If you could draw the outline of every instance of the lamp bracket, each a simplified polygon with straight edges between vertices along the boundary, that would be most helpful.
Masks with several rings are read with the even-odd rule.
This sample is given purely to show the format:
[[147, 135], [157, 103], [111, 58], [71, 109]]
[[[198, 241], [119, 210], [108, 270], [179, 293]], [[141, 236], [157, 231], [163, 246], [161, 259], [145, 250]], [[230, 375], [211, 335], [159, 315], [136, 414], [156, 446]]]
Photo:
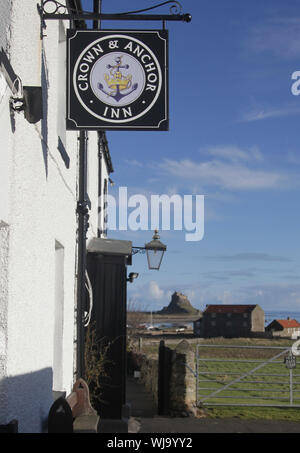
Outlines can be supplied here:
[[132, 246], [132, 255], [135, 255], [139, 253], [141, 254], [145, 254], [146, 253], [146, 249], [143, 247], [138, 247]]
[[25, 110], [25, 103], [24, 98], [20, 98], [14, 97], [12, 96], [10, 99], [10, 109], [14, 111], [20, 113], [20, 112]]
[[[162, 21], [164, 26], [165, 21], [172, 21], [191, 22], [192, 17], [189, 13], [183, 14], [182, 11], [182, 6], [179, 1], [173, 0], [169, 0], [147, 8], [139, 10], [120, 13], [110, 14], [97, 13], [84, 11], [79, 12], [62, 4], [56, 0], [41, 0], [41, 5], [37, 4], [37, 9], [41, 19], [41, 28], [46, 29], [46, 20], [69, 20], [74, 21], [79, 20], [83, 21], [88, 20], [98, 20], [105, 21], [103, 20], [116, 21]], [[170, 14], [140, 14], [151, 10], [159, 8], [166, 5], [171, 5], [169, 11]], [[45, 36], [41, 33], [41, 39]]]

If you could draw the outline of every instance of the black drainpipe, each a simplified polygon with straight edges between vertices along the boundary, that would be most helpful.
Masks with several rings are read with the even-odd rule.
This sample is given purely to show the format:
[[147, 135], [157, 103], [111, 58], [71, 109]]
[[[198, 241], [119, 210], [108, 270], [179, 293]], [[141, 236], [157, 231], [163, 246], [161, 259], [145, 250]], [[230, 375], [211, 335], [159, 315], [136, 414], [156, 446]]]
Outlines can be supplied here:
[[103, 204], [101, 200], [102, 196], [102, 168], [103, 146], [103, 132], [99, 131], [98, 134], [98, 235], [97, 233], [98, 238], [100, 238], [102, 233], [102, 224], [100, 220], [101, 220], [101, 212]]
[[[85, 281], [86, 263], [86, 247], [87, 233], [89, 226], [89, 209], [90, 205], [87, 193], [87, 147], [88, 135], [86, 129], [79, 132], [79, 174], [78, 189], [77, 212], [78, 218], [77, 241], [77, 313], [76, 328], [77, 332], [76, 359], [76, 370], [77, 378], [84, 378], [84, 358], [85, 338], [84, 321], [83, 323], [86, 297]], [[67, 5], [73, 13], [75, 10], [78, 14], [82, 12], [82, 7], [81, 0], [68, 0]], [[70, 28], [81, 29], [87, 29], [85, 21], [76, 20], [70, 22]]]
[[87, 233], [89, 226], [89, 203], [87, 195], [87, 146], [88, 136], [87, 131], [80, 131], [79, 140], [79, 185], [78, 190], [79, 194], [77, 206], [78, 222], [78, 247], [77, 280], [77, 378], [84, 378], [84, 359], [85, 333], [83, 319], [83, 315], [85, 310], [86, 292], [85, 283], [86, 261], [86, 247]]

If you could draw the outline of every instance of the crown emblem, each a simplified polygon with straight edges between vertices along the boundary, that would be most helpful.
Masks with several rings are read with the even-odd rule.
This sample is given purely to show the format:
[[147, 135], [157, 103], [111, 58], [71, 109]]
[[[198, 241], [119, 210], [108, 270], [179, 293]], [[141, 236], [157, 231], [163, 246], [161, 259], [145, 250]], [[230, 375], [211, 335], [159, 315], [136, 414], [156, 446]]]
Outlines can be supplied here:
[[[118, 102], [123, 98], [130, 94], [138, 88], [138, 83], [132, 84], [132, 75], [130, 74], [126, 76], [122, 73], [121, 69], [129, 69], [129, 64], [122, 64], [122, 56], [120, 56], [115, 58], [115, 65], [107, 65], [107, 69], [110, 69], [110, 75], [104, 73], [104, 78], [108, 88], [113, 91], [108, 92], [104, 89], [103, 84], [99, 82], [98, 85], [99, 90], [109, 96], [114, 98]], [[125, 90], [130, 90], [127, 92], [122, 94]]]

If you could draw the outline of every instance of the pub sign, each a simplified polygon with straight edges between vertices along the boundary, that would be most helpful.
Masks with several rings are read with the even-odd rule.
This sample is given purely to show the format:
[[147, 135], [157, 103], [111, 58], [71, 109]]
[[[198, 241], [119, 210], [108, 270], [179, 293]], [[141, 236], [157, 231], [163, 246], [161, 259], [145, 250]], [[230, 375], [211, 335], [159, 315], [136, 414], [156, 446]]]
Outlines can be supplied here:
[[77, 30], [69, 29], [67, 35], [67, 130], [96, 130], [100, 129], [109, 130], [168, 130], [168, 31], [162, 30], [107, 31]]

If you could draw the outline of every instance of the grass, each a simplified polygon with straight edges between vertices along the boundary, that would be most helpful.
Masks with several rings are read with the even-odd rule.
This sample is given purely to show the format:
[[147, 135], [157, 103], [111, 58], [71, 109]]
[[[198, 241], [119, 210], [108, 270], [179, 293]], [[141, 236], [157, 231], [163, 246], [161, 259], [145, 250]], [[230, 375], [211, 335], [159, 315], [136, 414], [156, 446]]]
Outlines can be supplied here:
[[[198, 383], [199, 387], [198, 396], [201, 400], [215, 391], [221, 389], [226, 385], [257, 367], [261, 366], [258, 370], [204, 401], [207, 416], [215, 418], [226, 418], [255, 419], [300, 421], [300, 408], [289, 407], [290, 389], [290, 374], [284, 363], [285, 353], [270, 363], [265, 362], [282, 351], [275, 349], [253, 349], [209, 348], [201, 347], [201, 342], [198, 346], [199, 361], [198, 366]], [[288, 340], [265, 341], [239, 340], [214, 341], [205, 342], [212, 346], [218, 344], [224, 346], [228, 345], [261, 346], [277, 346], [285, 348], [291, 346], [292, 342]], [[296, 368], [293, 374], [294, 385], [293, 389], [294, 405], [300, 405], [300, 375]], [[221, 404], [231, 403], [233, 406], [209, 406], [214, 403]], [[265, 407], [268, 405], [276, 405], [288, 407]], [[234, 404], [242, 405], [244, 407], [234, 406]], [[253, 407], [259, 404], [263, 407]]]
[[300, 410], [290, 408], [286, 409], [262, 407], [263, 408], [253, 407], [221, 407], [211, 407], [205, 408], [205, 412], [207, 417], [216, 419], [231, 418], [236, 418], [246, 420], [271, 420], [288, 421], [292, 421], [299, 422], [300, 418]]

